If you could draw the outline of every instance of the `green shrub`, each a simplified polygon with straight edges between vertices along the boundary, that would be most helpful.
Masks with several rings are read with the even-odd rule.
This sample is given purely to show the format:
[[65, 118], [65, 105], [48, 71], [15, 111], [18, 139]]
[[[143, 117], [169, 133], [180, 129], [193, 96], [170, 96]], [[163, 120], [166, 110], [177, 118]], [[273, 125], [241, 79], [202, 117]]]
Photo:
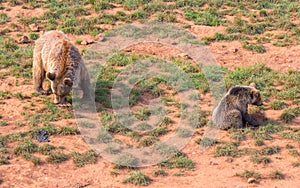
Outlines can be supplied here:
[[252, 170], [245, 170], [244, 172], [240, 173], [236, 173], [236, 176], [243, 177], [243, 178], [247, 178], [247, 179], [252, 177], [256, 179], [260, 179], [261, 178], [261, 174]]
[[287, 123], [291, 121], [295, 118], [299, 116], [300, 114], [300, 107], [295, 107], [297, 108], [289, 108], [284, 111], [280, 116], [280, 120], [285, 121], [283, 122]]
[[47, 162], [55, 164], [64, 162], [65, 161], [69, 159], [69, 156], [61, 152], [57, 151], [53, 152], [51, 152], [51, 153], [46, 159]]
[[269, 177], [272, 179], [284, 179], [284, 174], [277, 170], [272, 172], [269, 174]]
[[37, 40], [39, 37], [39, 35], [35, 33], [30, 33], [29, 36], [29, 38], [33, 40]]
[[81, 167], [87, 164], [95, 164], [97, 160], [98, 155], [92, 150], [88, 150], [90, 151], [87, 151], [83, 153], [76, 152], [72, 152], [71, 155], [73, 159], [73, 163], [74, 162], [76, 167]]
[[147, 176], [141, 172], [132, 172], [129, 177], [123, 180], [123, 183], [130, 183], [136, 185], [142, 186], [146, 186], [150, 184], [152, 180]]
[[281, 110], [287, 107], [289, 105], [283, 101], [277, 100], [278, 101], [273, 101], [270, 105], [271, 108], [275, 110]]
[[5, 23], [10, 21], [11, 20], [10, 17], [9, 17], [4, 13], [0, 13], [0, 25], [6, 24]]

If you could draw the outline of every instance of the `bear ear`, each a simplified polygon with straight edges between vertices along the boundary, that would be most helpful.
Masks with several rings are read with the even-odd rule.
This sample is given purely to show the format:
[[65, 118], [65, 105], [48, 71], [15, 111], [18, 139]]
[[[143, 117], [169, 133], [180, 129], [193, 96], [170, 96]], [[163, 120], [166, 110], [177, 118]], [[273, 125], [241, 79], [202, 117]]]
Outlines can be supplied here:
[[253, 99], [258, 97], [259, 96], [259, 92], [255, 89], [252, 89], [250, 95], [251, 99], [253, 100]]
[[46, 77], [52, 81], [55, 79], [56, 75], [55, 73], [48, 72], [46, 76], [48, 76]]
[[255, 88], [256, 88], [256, 85], [253, 81], [252, 84], [251, 82], [249, 86]]
[[64, 84], [71, 87], [73, 85], [73, 81], [69, 78], [65, 78], [63, 81]]

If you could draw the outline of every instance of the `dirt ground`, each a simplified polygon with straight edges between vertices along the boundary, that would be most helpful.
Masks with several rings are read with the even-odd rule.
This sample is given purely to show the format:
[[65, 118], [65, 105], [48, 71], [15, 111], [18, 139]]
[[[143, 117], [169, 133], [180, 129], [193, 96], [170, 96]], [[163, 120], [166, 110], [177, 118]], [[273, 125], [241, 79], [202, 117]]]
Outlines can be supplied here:
[[[182, 151], [191, 159], [195, 162], [195, 168], [191, 170], [177, 169], [165, 169], [169, 175], [164, 177], [160, 176], [156, 177], [151, 176], [152, 172], [160, 167], [153, 166], [136, 169], [150, 176], [153, 180], [149, 186], [154, 188], [171, 187], [177, 188], [184, 187], [198, 188], [199, 187], [216, 188], [214, 187], [223, 188], [269, 187], [273, 188], [286, 187], [298, 187], [300, 184], [300, 170], [291, 165], [298, 159], [290, 155], [286, 151], [270, 156], [272, 163], [268, 164], [259, 164], [249, 163], [249, 156], [243, 156], [238, 158], [234, 158], [232, 162], [228, 162], [228, 157], [214, 157], [213, 148], [209, 148], [201, 152], [199, 145], [195, 141], [203, 135], [208, 127], [203, 127], [196, 133]], [[60, 164], [51, 164], [47, 163], [36, 166], [20, 157], [11, 156], [10, 164], [6, 165], [0, 165], [0, 176], [3, 181], [0, 186], [4, 188], [19, 187], [88, 187], [92, 188], [105, 187], [134, 187], [133, 185], [122, 183], [123, 179], [127, 177], [133, 170], [129, 169], [122, 169], [118, 176], [112, 175], [113, 168], [113, 164], [100, 157], [96, 164], [89, 164], [79, 168], [74, 166], [72, 159]], [[214, 42], [209, 45], [209, 48], [219, 65], [232, 69], [236, 66], [245, 66], [254, 64], [260, 62], [264, 62], [268, 66], [277, 71], [300, 70], [300, 46], [296, 45], [285, 47], [277, 47], [270, 44], [266, 45], [267, 53], [260, 54], [252, 52], [243, 48], [240, 42], [234, 41], [232, 42]], [[23, 117], [20, 113], [23, 109], [23, 105], [29, 105], [31, 100], [38, 101], [38, 97], [30, 97], [22, 101], [11, 99], [7, 99], [4, 104], [0, 104], [0, 112], [10, 126], [0, 127], [0, 134], [4, 134], [22, 131], [27, 128], [14, 125], [15, 120], [24, 121]], [[81, 135], [63, 136], [55, 135], [50, 137], [52, 145], [64, 146], [67, 151], [85, 151], [91, 149]], [[15, 85], [17, 79], [20, 84], [22, 79], [12, 77], [8, 77], [0, 80], [0, 90], [16, 92], [20, 92], [25, 96], [30, 96], [33, 91], [31, 83]], [[149, 51], [141, 49], [141, 46], [131, 47], [131, 52], [141, 53], [161, 56], [180, 55], [179, 51], [167, 49], [164, 50], [160, 47], [152, 48], [148, 48]], [[223, 27], [213, 27], [192, 25], [188, 30], [200, 39], [205, 36], [210, 36], [217, 32], [223, 31]], [[247, 180], [234, 176], [238, 172], [242, 172], [249, 169], [258, 170], [263, 176], [258, 183], [248, 184]], [[291, 141], [279, 137], [268, 142], [268, 144], [284, 147], [288, 144], [293, 145], [296, 149], [300, 149], [300, 146]], [[285, 178], [280, 180], [267, 178], [270, 169], [279, 170], [285, 175]], [[279, 115], [283, 111], [275, 111], [268, 108], [265, 112], [264, 116], [269, 119], [279, 120]], [[208, 94], [201, 97], [201, 104], [206, 106], [207, 110], [212, 110], [211, 98]], [[76, 126], [76, 120], [74, 119], [55, 121], [55, 126], [67, 125]], [[219, 130], [217, 136], [217, 140], [232, 141], [228, 132]], [[296, 118], [288, 125], [293, 126], [299, 126], [300, 118]], [[183, 172], [184, 176], [173, 176], [177, 172]], [[68, 35], [74, 43], [77, 36]], [[249, 142], [245, 141], [243, 147], [253, 144]], [[16, 146], [12, 143], [7, 149], [11, 149]], [[10, 17], [14, 17], [12, 11], [9, 11]], [[81, 36], [80, 38], [90, 38], [90, 36]], [[28, 14], [25, 10], [16, 10], [26, 12], [22, 14]], [[82, 49], [84, 46], [78, 45], [76, 46]], [[270, 104], [265, 103], [266, 107]], [[41, 15], [42, 11], [37, 13]]]

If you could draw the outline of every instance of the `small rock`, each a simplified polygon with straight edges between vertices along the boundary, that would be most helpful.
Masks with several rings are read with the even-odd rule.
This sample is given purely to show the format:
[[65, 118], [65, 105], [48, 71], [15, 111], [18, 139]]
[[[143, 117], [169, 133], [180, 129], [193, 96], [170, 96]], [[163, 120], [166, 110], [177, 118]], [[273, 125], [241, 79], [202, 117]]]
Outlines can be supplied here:
[[193, 59], [186, 53], [182, 53], [178, 54], [178, 57], [180, 57], [187, 60], [189, 59]]
[[95, 41], [102, 42], [104, 42], [106, 40], [103, 34], [99, 33], [101, 34], [99, 34], [95, 37]]
[[89, 43], [85, 40], [84, 40], [79, 44], [83, 45], [87, 45]]
[[90, 39], [89, 40], [88, 38], [87, 43], [90, 44], [94, 43], [94, 40]]
[[98, 38], [98, 41], [101, 42], [105, 42], [106, 40], [106, 38], [105, 37], [102, 37]]
[[247, 182], [250, 184], [253, 183], [257, 182], [256, 181], [256, 179], [254, 178], [249, 178]]
[[213, 161], [210, 161], [210, 165], [218, 165], [218, 163]]
[[17, 43], [21, 44], [28, 43], [30, 42], [29, 38], [26, 36], [21, 36], [21, 37], [17, 39]]
[[39, 27], [34, 23], [32, 24], [30, 24], [29, 27], [31, 30], [31, 31], [35, 32], [39, 31]]
[[85, 39], [87, 40], [83, 40], [81, 43], [81, 45], [88, 45], [94, 43], [94, 40], [90, 39]]
[[234, 47], [231, 47], [229, 50], [229, 51], [234, 53], [238, 52], [238, 48]]

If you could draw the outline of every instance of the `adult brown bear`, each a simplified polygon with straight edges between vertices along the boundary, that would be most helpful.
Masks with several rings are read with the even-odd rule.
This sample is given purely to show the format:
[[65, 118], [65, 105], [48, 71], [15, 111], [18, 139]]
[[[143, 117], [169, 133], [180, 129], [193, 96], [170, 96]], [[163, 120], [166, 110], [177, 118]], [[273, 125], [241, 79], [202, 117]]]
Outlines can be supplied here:
[[47, 94], [47, 91], [43, 89], [42, 84], [46, 76], [50, 80], [51, 84], [51, 89], [55, 96], [54, 103], [63, 105], [67, 102], [66, 97], [70, 92], [73, 86], [79, 86], [83, 91], [83, 98], [90, 98], [90, 81], [88, 73], [81, 56], [79, 50], [72, 43], [62, 32], [58, 31], [49, 31], [44, 34], [36, 41], [33, 56], [33, 77], [34, 89], [36, 93], [41, 94]]

